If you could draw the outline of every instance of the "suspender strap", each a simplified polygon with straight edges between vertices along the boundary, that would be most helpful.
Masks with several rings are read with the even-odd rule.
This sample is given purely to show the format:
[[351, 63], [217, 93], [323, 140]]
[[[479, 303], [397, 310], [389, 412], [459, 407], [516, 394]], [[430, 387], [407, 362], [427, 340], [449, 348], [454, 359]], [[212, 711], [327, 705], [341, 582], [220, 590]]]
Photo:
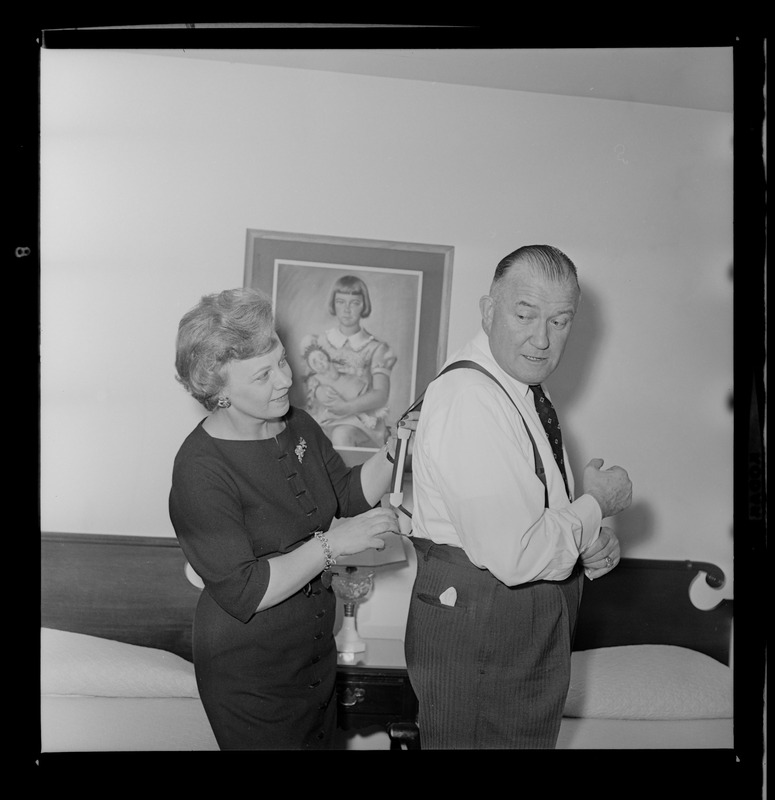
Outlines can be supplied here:
[[[530, 440], [534, 455], [535, 467], [535, 473], [544, 486], [545, 508], [549, 507], [547, 480], [544, 467], [534, 438], [524, 418], [516, 404], [500, 381], [480, 364], [471, 360], [460, 360], [450, 364], [437, 375], [435, 379], [454, 369], [465, 368], [474, 369], [486, 375], [496, 383], [504, 392], [518, 413]], [[398, 458], [398, 449], [393, 472], [391, 502], [411, 518], [411, 514], [400, 504], [402, 496], [403, 471], [405, 456], [403, 449], [409, 441], [399, 438], [398, 444], [401, 449], [401, 456]], [[425, 392], [423, 392], [404, 414], [402, 418], [411, 412], [421, 408]]]
[[439, 374], [442, 374], [453, 369], [462, 368], [466, 368], [475, 369], [491, 378], [504, 392], [516, 410], [520, 417], [530, 440], [534, 455], [535, 467], [535, 473], [544, 486], [545, 494], [545, 508], [549, 508], [547, 480], [542, 460], [540, 456], [536, 442], [522, 414], [513, 399], [499, 380], [481, 365], [474, 361], [470, 360], [460, 360], [449, 365]]

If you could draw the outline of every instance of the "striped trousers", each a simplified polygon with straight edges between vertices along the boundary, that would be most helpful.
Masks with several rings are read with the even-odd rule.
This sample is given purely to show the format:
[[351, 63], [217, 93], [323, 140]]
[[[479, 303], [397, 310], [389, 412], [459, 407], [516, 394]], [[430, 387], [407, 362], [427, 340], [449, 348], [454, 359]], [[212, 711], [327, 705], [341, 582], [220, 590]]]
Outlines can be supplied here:
[[[417, 551], [417, 574], [410, 603], [405, 645], [408, 674], [419, 701], [420, 742], [423, 749], [546, 749], [555, 747], [569, 684], [572, 640], [581, 597], [583, 573], [578, 563], [571, 576], [563, 581], [541, 581], [508, 588], [488, 571], [475, 567], [460, 548], [436, 545], [425, 539], [412, 539]], [[453, 607], [441, 603], [438, 595], [453, 586], [458, 596]]]

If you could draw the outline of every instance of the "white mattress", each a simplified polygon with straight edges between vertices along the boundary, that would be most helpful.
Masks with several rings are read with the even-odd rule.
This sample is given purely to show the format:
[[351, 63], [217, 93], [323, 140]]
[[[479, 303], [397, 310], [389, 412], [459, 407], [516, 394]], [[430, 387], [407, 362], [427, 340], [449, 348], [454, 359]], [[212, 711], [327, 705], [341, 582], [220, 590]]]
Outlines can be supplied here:
[[41, 752], [152, 751], [186, 751], [219, 750], [199, 698], [96, 697], [59, 695], [41, 697]]
[[[41, 752], [217, 750], [217, 745], [198, 695], [193, 665], [172, 653], [76, 633], [45, 629], [41, 631]], [[575, 652], [572, 658], [571, 683], [558, 743], [558, 749], [672, 749], [732, 748], [732, 670], [708, 656], [685, 648], [662, 645], [635, 645]]]
[[733, 719], [706, 719], [676, 720], [563, 718], [557, 745], [558, 749], [724, 749], [733, 747]]

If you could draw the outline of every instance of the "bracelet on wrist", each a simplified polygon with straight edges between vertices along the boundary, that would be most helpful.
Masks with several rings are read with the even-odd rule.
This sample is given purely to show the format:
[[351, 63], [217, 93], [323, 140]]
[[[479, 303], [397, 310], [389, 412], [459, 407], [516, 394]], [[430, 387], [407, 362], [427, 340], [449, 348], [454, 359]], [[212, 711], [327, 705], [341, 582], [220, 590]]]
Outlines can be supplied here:
[[315, 538], [319, 541], [323, 549], [325, 560], [324, 572], [329, 571], [332, 566], [336, 564], [336, 560], [333, 558], [333, 554], [328, 539], [322, 531], [316, 531], [314, 534]]

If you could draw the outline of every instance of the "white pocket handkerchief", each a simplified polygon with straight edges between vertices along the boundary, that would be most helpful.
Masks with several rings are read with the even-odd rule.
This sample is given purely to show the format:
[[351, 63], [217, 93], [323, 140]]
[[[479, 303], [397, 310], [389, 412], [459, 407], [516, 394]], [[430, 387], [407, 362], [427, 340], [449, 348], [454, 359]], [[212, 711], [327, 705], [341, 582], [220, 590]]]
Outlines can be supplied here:
[[450, 606], [454, 606], [456, 602], [457, 597], [457, 593], [455, 587], [450, 587], [439, 595], [439, 601], [444, 605]]

